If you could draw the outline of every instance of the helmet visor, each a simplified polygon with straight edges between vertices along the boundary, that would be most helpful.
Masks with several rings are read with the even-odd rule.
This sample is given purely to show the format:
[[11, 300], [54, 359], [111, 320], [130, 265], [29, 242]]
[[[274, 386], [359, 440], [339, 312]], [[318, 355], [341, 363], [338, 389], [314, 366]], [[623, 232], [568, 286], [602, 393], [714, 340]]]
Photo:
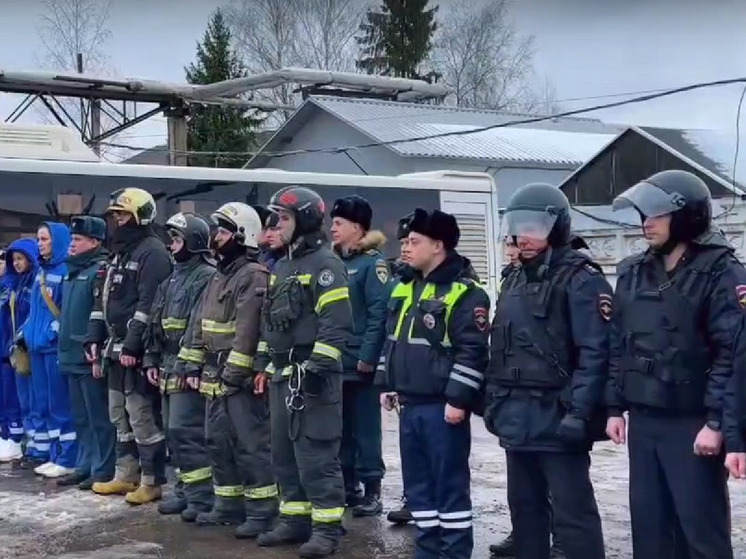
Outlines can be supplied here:
[[502, 237], [525, 237], [539, 240], [543, 240], [547, 239], [557, 219], [557, 215], [553, 215], [545, 210], [521, 209], [507, 210], [503, 216], [502, 225]]
[[615, 211], [633, 207], [647, 217], [656, 217], [672, 213], [683, 208], [686, 203], [686, 199], [680, 194], [675, 192], [671, 193], [666, 192], [653, 184], [643, 181], [631, 187], [615, 198], [611, 207]]

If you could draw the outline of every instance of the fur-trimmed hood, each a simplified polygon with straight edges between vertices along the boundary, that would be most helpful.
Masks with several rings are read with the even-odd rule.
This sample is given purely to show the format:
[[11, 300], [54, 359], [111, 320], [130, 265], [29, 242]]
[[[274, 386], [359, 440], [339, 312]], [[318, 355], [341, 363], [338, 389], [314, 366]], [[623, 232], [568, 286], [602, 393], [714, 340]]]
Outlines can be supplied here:
[[[351, 254], [363, 253], [372, 250], [376, 250], [380, 251], [387, 241], [385, 234], [379, 230], [369, 230], [349, 253]], [[335, 249], [338, 254], [341, 254], [341, 250], [335, 246]]]

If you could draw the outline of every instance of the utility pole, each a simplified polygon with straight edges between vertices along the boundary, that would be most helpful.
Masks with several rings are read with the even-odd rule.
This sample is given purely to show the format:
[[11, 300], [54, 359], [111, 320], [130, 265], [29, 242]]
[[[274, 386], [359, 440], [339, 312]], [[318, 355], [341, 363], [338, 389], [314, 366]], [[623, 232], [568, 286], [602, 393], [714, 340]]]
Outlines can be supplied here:
[[188, 109], [183, 102], [177, 102], [163, 112], [167, 119], [169, 159], [169, 164], [173, 166], [188, 166], [187, 147], [187, 130], [186, 117], [188, 113]]
[[[89, 99], [90, 117], [90, 127], [86, 118], [85, 102], [82, 97], [80, 100], [80, 128], [85, 142], [88, 135], [88, 143], [92, 148], [96, 155], [101, 156], [100, 144], [97, 138], [101, 135], [101, 103], [100, 99]], [[77, 70], [79, 74], [83, 74], [83, 53], [77, 53]]]

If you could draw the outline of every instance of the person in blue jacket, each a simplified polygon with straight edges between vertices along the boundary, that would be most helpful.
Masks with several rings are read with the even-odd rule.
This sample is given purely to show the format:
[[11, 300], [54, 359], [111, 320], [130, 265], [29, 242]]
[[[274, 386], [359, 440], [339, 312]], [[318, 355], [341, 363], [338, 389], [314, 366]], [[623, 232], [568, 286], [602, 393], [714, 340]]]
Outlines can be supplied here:
[[[391, 276], [388, 264], [380, 250], [387, 238], [379, 231], [371, 230], [372, 210], [367, 199], [354, 195], [336, 200], [330, 213], [332, 220], [331, 234], [335, 250], [346, 265], [349, 276], [349, 289], [353, 318], [353, 332], [343, 351], [344, 382], [343, 387], [343, 435], [340, 453], [347, 497], [347, 505], [352, 507], [353, 516], [359, 517], [379, 515], [383, 509], [381, 501], [381, 483], [385, 470], [382, 454], [381, 412], [379, 402], [380, 391], [374, 384], [375, 372], [384, 342], [387, 306], [391, 290]], [[358, 489], [360, 482], [364, 487], [364, 496], [359, 500]]]
[[12, 276], [6, 273], [5, 251], [3, 249], [0, 262], [0, 462], [9, 462], [22, 458], [21, 442], [23, 435], [23, 428], [20, 405], [16, 388], [15, 375], [9, 359], [10, 348], [14, 335], [10, 319], [9, 306], [12, 289]]
[[[9, 290], [7, 304], [0, 306], [0, 322], [3, 330], [1, 354], [5, 373], [6, 362], [10, 366], [10, 354], [14, 341], [18, 336], [21, 326], [27, 319], [29, 312], [31, 287], [37, 271], [39, 255], [36, 240], [25, 238], [14, 241], [9, 247], [5, 254], [6, 273], [3, 279], [7, 283]], [[15, 386], [17, 393], [23, 430], [27, 440], [23, 466], [35, 466], [44, 462], [49, 451], [48, 437], [38, 449], [34, 443], [36, 418], [32, 405], [32, 390], [30, 376], [13, 370]], [[8, 455], [18, 456], [17, 448], [9, 449]]]
[[29, 317], [22, 329], [23, 340], [30, 353], [33, 391], [33, 403], [40, 418], [35, 437], [35, 444], [42, 434], [49, 436], [50, 449], [48, 461], [34, 469], [35, 473], [51, 478], [58, 478], [73, 473], [77, 455], [76, 434], [71, 413], [68, 384], [59, 371], [57, 350], [63, 278], [67, 275], [66, 259], [71, 240], [71, 233], [66, 225], [54, 222], [41, 222], [37, 232], [37, 241], [40, 257], [40, 269], [35, 278], [31, 294], [31, 305]]

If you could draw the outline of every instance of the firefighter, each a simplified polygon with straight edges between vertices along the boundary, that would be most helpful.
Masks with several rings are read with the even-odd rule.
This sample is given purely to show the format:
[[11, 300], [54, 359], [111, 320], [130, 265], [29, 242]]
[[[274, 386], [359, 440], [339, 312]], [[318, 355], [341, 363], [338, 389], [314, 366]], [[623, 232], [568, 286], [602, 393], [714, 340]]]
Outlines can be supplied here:
[[468, 265], [455, 249], [461, 235], [455, 217], [437, 210], [430, 212], [417, 208], [409, 223], [408, 263], [415, 271], [413, 279], [402, 280], [394, 289], [388, 306], [387, 335], [382, 366], [376, 382], [386, 390], [381, 396], [381, 405], [389, 411], [398, 403], [402, 405], [400, 420], [400, 446], [403, 478], [409, 507], [417, 527], [416, 559], [441, 558], [466, 559], [472, 557], [473, 537], [469, 458], [471, 445], [470, 414], [479, 403], [483, 375], [488, 363], [489, 311], [489, 296], [476, 281], [467, 276]]
[[162, 514], [181, 514], [187, 520], [195, 518], [198, 513], [211, 510], [212, 492], [210, 462], [204, 442], [204, 423], [205, 401], [199, 392], [186, 386], [184, 377], [178, 374], [175, 367], [181, 340], [205, 288], [215, 269], [208, 259], [210, 255], [210, 235], [208, 223], [200, 217], [189, 213], [178, 213], [168, 219], [165, 226], [171, 240], [169, 249], [175, 262], [174, 272], [159, 288], [150, 315], [150, 323], [146, 336], [146, 348], [143, 364], [150, 382], [161, 390], [162, 398], [162, 415], [170, 457], [178, 477], [174, 496], [160, 503], [157, 510]]
[[111, 239], [112, 260], [108, 268], [103, 286], [99, 290], [101, 294], [90, 315], [87, 355], [89, 362], [101, 365], [108, 382], [110, 419], [117, 429], [117, 456], [114, 480], [93, 484], [92, 491], [102, 495], [125, 495], [128, 503], [138, 505], [161, 499], [165, 476], [166, 446], [160, 418], [160, 400], [157, 388], [150, 385], [141, 370], [144, 347], [144, 333], [150, 321], [150, 311], [159, 285], [170, 275], [172, 266], [168, 251], [151, 226], [157, 214], [155, 201], [148, 191], [137, 188], [125, 188], [113, 192], [107, 211], [115, 226]]
[[[300, 557], [324, 557], [336, 551], [343, 531], [342, 522], [345, 509], [345, 496], [343, 478], [338, 457], [342, 432], [342, 351], [352, 330], [347, 274], [343, 261], [327, 246], [323, 231], [324, 203], [317, 193], [305, 187], [289, 186], [278, 191], [270, 200], [270, 209], [277, 212], [283, 241], [288, 254], [277, 262], [262, 321], [262, 338], [266, 345], [260, 353], [262, 368], [270, 378], [270, 397], [273, 464], [281, 490], [280, 520], [275, 529], [259, 537], [259, 546], [269, 547], [290, 543], [302, 543]], [[264, 391], [265, 377], [257, 378], [257, 392]]]
[[[354, 331], [343, 351], [344, 380], [343, 385], [343, 435], [340, 455], [345, 481], [347, 505], [352, 507], [354, 517], [375, 516], [382, 512], [381, 483], [385, 470], [382, 454], [382, 431], [378, 389], [374, 383], [375, 369], [378, 364], [385, 336], [385, 324], [391, 279], [388, 266], [380, 250], [387, 240], [381, 231], [371, 230], [372, 210], [366, 199], [355, 195], [336, 200], [330, 213], [332, 220], [331, 232], [334, 248], [347, 267]], [[361, 482], [365, 493], [359, 501], [358, 487]]]
[[[607, 399], [609, 414], [607, 433], [616, 444], [623, 444], [628, 437], [630, 469], [629, 476], [632, 543], [635, 559], [659, 558], [664, 556], [732, 559], [730, 512], [722, 428], [723, 415], [730, 417], [730, 406], [723, 408], [726, 388], [732, 380], [734, 344], [746, 304], [746, 273], [723, 234], [713, 227], [710, 191], [704, 181], [694, 174], [680, 170], [669, 170], [652, 175], [619, 195], [613, 203], [614, 209], [634, 207], [641, 216], [643, 232], [649, 248], [643, 253], [629, 257], [620, 264], [614, 303]], [[628, 410], [629, 430], [623, 416]]]
[[253, 206], [260, 218], [262, 225], [262, 233], [258, 243], [261, 253], [260, 261], [267, 266], [270, 271], [274, 270], [274, 265], [281, 256], [284, 251], [283, 246], [278, 227], [278, 215], [264, 206], [257, 205]]
[[200, 312], [180, 352], [184, 373], [190, 386], [197, 388], [207, 399], [206, 441], [212, 466], [214, 503], [211, 511], [199, 514], [196, 518], [197, 526], [239, 525], [235, 533], [237, 538], [253, 538], [272, 527], [278, 508], [278, 492], [271, 465], [268, 407], [265, 396], [254, 394], [255, 356], [259, 342], [259, 329], [262, 304], [269, 284], [269, 272], [259, 261], [258, 241], [262, 228], [259, 216], [254, 209], [244, 203], [232, 202], [219, 207], [211, 216], [217, 227], [212, 245], [218, 258], [217, 272], [209, 282], [202, 298]]

